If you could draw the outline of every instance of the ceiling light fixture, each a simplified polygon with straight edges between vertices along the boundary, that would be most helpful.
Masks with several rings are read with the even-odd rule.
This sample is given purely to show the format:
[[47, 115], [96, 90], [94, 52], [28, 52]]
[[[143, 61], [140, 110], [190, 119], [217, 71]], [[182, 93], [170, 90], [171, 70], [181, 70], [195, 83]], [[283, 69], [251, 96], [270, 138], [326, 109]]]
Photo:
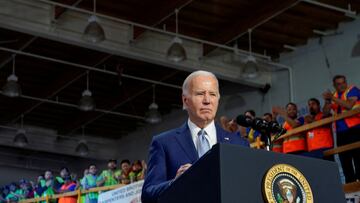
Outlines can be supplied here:
[[94, 43], [98, 43], [105, 40], [105, 33], [103, 28], [102, 27], [98, 22], [99, 21], [96, 15], [96, 0], [94, 0], [93, 3], [93, 15], [90, 16], [88, 20], [88, 24], [85, 29], [83, 35], [83, 39], [89, 42]]
[[252, 40], [251, 36], [252, 32], [252, 29], [250, 29], [248, 30], [249, 36], [249, 54], [245, 62], [245, 64], [242, 70], [242, 77], [246, 78], [247, 79], [253, 79], [257, 77], [258, 75], [258, 70], [259, 70], [257, 62], [255, 58], [252, 54]]
[[151, 124], [156, 124], [161, 122], [162, 120], [162, 118], [160, 112], [158, 110], [158, 106], [155, 102], [155, 85], [153, 85], [153, 102], [149, 105], [148, 109], [149, 109], [145, 116], [146, 123], [147, 122]]
[[13, 55], [13, 60], [12, 73], [7, 79], [7, 81], [2, 90], [2, 94], [9, 97], [17, 97], [21, 95], [21, 88], [19, 84], [17, 83], [18, 79], [18, 78], [15, 74], [15, 55]]
[[180, 62], [186, 60], [187, 56], [186, 57], [186, 52], [182, 44], [182, 40], [178, 37], [178, 14], [179, 10], [177, 9], [175, 9], [175, 18], [176, 30], [176, 34], [172, 41], [171, 46], [169, 47], [167, 51], [166, 58], [170, 61], [176, 62]]
[[28, 140], [26, 136], [26, 132], [24, 128], [23, 127], [23, 119], [24, 115], [21, 115], [21, 126], [19, 130], [17, 132], [13, 140], [14, 145], [20, 147], [26, 147], [24, 146], [28, 145]]
[[75, 151], [78, 155], [83, 156], [87, 156], [89, 152], [89, 147], [88, 149], [87, 143], [84, 137], [85, 137], [84, 130], [85, 130], [83, 125], [82, 130], [82, 138], [78, 143], [77, 148], [76, 146]]
[[94, 110], [96, 105], [94, 99], [92, 97], [92, 93], [89, 89], [89, 71], [87, 71], [87, 73], [86, 90], [83, 91], [82, 96], [79, 102], [79, 109], [83, 111], [90, 111]]

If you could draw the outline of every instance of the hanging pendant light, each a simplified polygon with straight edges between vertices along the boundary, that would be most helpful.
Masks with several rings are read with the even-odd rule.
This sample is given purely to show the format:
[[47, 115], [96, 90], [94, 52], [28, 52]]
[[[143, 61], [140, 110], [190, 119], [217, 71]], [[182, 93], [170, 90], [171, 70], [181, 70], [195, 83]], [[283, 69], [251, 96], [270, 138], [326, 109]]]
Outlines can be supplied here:
[[245, 64], [242, 70], [242, 77], [249, 79], [253, 79], [257, 77], [258, 76], [258, 72], [259, 70], [257, 62], [255, 58], [252, 54], [252, 45], [251, 36], [252, 30], [250, 29], [248, 30], [249, 34], [249, 55], [246, 60], [245, 63]]
[[97, 22], [99, 21], [96, 15], [96, 0], [94, 0], [93, 3], [93, 14], [88, 20], [88, 24], [85, 29], [83, 35], [83, 39], [89, 42], [94, 43], [98, 43], [104, 40], [105, 40], [105, 34], [104, 30], [100, 24]]
[[82, 96], [79, 102], [79, 109], [83, 111], [90, 111], [94, 110], [96, 105], [94, 99], [92, 98], [92, 94], [90, 90], [89, 89], [89, 71], [87, 71], [87, 89], [83, 91]]
[[160, 112], [158, 110], [158, 106], [155, 102], [155, 85], [153, 85], [153, 102], [149, 105], [148, 109], [149, 109], [145, 116], [146, 123], [147, 122], [151, 124], [156, 124], [161, 122], [162, 120], [162, 118]]
[[358, 35], [358, 37], [357, 41], [352, 50], [351, 57], [360, 57], [360, 35]]
[[7, 81], [2, 90], [2, 94], [9, 97], [17, 97], [21, 95], [21, 86], [17, 83], [18, 79], [18, 78], [15, 74], [15, 56], [14, 54], [13, 59], [12, 73], [7, 79]]
[[187, 56], [186, 57], [186, 52], [182, 44], [182, 40], [178, 37], [178, 14], [179, 10], [177, 8], [175, 11], [176, 35], [172, 41], [171, 46], [168, 48], [166, 58], [171, 61], [176, 62], [180, 62], [186, 60]]
[[78, 143], [77, 148], [76, 146], [75, 151], [78, 155], [83, 156], [87, 156], [89, 151], [89, 149], [87, 145], [87, 143], [84, 137], [85, 137], [84, 134], [84, 127], [82, 127], [82, 138]]
[[21, 127], [17, 132], [13, 140], [14, 145], [18, 147], [26, 147], [24, 146], [28, 145], [28, 140], [26, 136], [26, 132], [24, 128], [23, 127], [23, 117], [25, 116], [21, 115]]

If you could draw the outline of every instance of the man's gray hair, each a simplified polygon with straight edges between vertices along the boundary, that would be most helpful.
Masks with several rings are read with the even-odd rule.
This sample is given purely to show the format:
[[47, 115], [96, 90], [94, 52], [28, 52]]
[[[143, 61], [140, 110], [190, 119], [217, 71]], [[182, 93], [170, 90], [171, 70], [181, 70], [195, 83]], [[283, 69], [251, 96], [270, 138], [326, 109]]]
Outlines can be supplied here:
[[[210, 76], [212, 77], [216, 80], [217, 86], [218, 91], [219, 91], [219, 85], [217, 77], [212, 73], [207, 71], [199, 70], [191, 73], [184, 81], [182, 87], [182, 94], [184, 95], [188, 95], [189, 93], [189, 84], [192, 79], [198, 76]], [[220, 93], [218, 92], [218, 96], [220, 97]]]

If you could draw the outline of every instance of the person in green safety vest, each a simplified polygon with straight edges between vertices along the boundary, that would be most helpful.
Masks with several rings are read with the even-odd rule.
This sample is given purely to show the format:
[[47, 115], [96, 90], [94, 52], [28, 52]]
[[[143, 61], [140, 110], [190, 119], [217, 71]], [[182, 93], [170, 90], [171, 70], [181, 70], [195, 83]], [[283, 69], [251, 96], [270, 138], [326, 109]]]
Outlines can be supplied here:
[[[44, 179], [40, 179], [39, 183], [38, 187], [37, 185], [36, 193], [38, 196], [43, 197], [50, 196], [55, 194], [54, 185], [54, 180], [53, 175], [51, 170], [46, 170], [44, 174]], [[47, 201], [41, 201], [41, 203], [45, 203]]]
[[54, 180], [54, 188], [56, 193], [57, 193], [61, 190], [60, 189], [64, 183], [64, 179], [69, 176], [70, 176], [70, 170], [66, 167], [62, 167], [60, 170], [60, 176], [56, 176]]
[[122, 160], [120, 165], [121, 167], [121, 183], [124, 184], [129, 184], [135, 181], [135, 175], [132, 171], [132, 166], [131, 168], [130, 161], [126, 159], [124, 160]]
[[25, 195], [24, 197], [24, 191], [21, 189], [19, 187], [16, 183], [11, 183], [9, 187], [10, 192], [8, 194], [6, 197], [6, 201], [9, 202], [17, 202], [23, 199], [24, 199]]
[[117, 161], [113, 159], [112, 159], [108, 161], [108, 169], [103, 171], [102, 172], [99, 176], [99, 178], [97, 182], [97, 186], [107, 186], [114, 185], [118, 184], [118, 178], [120, 175], [121, 171], [120, 171], [116, 169]]
[[[91, 164], [90, 166], [89, 164], [89, 175], [88, 173], [85, 177], [84, 185], [86, 190], [97, 187], [97, 182], [99, 179], [98, 175], [97, 174], [97, 168], [95, 164]], [[98, 192], [90, 192], [92, 193], [87, 193], [85, 203], [97, 203], [98, 197]]]
[[131, 176], [134, 176], [135, 181], [143, 180], [145, 176], [145, 172], [147, 168], [146, 162], [143, 159], [142, 161], [138, 160], [136, 162], [135, 160], [132, 166], [132, 172]]
[[[89, 173], [89, 169], [87, 168], [86, 168], [83, 173], [83, 176], [80, 181], [80, 189], [83, 190], [85, 189], [85, 185], [86, 175], [90, 174]], [[85, 203], [86, 199], [86, 194], [81, 194], [81, 197], [79, 201], [77, 202], [80, 203]]]

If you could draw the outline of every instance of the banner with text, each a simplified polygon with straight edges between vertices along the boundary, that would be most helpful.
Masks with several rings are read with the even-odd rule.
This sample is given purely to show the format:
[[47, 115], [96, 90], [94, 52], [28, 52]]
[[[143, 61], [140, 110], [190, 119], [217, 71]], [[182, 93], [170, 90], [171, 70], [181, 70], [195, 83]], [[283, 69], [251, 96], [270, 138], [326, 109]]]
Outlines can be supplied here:
[[128, 185], [120, 188], [105, 192], [100, 194], [98, 199], [98, 203], [141, 203], [141, 192], [144, 181], [143, 180]]

